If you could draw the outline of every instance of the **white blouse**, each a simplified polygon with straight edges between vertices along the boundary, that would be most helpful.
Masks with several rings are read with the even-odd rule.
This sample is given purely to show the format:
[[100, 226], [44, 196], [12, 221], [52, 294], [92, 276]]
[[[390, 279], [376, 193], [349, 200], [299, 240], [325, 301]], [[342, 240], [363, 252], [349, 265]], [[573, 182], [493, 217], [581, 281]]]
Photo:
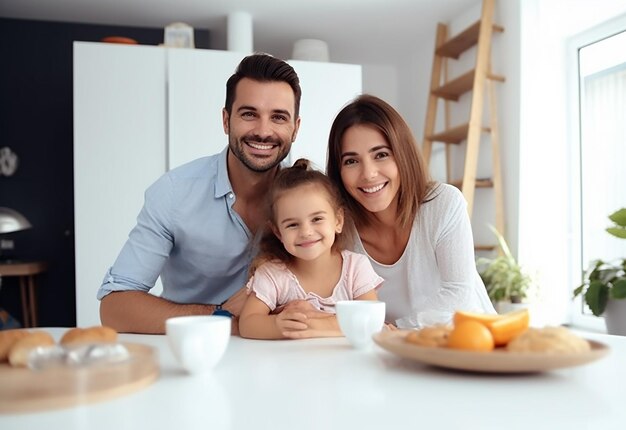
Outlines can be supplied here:
[[355, 250], [368, 256], [375, 270], [385, 281], [378, 291], [379, 298], [386, 302], [387, 322], [394, 322], [400, 328], [421, 327], [438, 323], [450, 323], [456, 310], [490, 313], [496, 313], [476, 268], [472, 231], [464, 197], [458, 189], [448, 184], [438, 184], [421, 206], [412, 227], [406, 249], [398, 261], [391, 265], [385, 265], [376, 261], [367, 254], [360, 239], [357, 237]]

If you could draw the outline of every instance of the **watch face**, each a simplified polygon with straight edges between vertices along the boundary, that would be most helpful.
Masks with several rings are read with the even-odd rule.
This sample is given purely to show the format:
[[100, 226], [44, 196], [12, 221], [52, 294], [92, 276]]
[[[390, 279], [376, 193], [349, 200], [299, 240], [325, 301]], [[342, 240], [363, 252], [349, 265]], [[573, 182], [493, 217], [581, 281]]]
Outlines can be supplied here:
[[234, 316], [228, 311], [223, 309], [218, 309], [213, 312], [213, 315], [224, 316], [230, 317]]

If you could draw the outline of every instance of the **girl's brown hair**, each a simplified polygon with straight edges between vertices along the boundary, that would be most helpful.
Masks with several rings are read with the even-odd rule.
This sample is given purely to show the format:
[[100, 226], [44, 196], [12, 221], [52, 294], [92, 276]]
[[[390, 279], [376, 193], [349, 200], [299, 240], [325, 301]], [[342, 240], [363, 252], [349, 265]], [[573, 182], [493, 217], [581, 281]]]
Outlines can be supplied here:
[[[317, 170], [312, 169], [309, 160], [302, 158], [296, 161], [292, 167], [283, 169], [278, 172], [268, 191], [266, 199], [266, 207], [267, 225], [262, 229], [259, 247], [259, 253], [251, 265], [250, 274], [253, 274], [256, 269], [265, 262], [277, 259], [286, 263], [292, 261], [295, 257], [285, 250], [284, 246], [274, 233], [273, 228], [277, 229], [275, 207], [276, 201], [288, 191], [292, 191], [299, 187], [313, 185], [326, 194], [329, 202], [336, 214], [343, 210], [343, 201], [339, 191], [327, 175]], [[345, 249], [345, 241], [342, 234], [336, 233], [332, 250], [339, 251]]]
[[422, 157], [418, 149], [416, 141], [408, 125], [397, 111], [390, 105], [381, 99], [371, 95], [364, 94], [356, 98], [342, 109], [335, 118], [331, 128], [328, 147], [327, 173], [330, 179], [338, 186], [357, 227], [370, 224], [372, 215], [348, 193], [341, 179], [342, 140], [346, 130], [355, 125], [361, 125], [371, 127], [379, 131], [384, 137], [390, 146], [397, 164], [400, 178], [400, 184], [398, 192], [398, 220], [401, 227], [406, 227], [412, 224], [416, 216], [420, 206], [425, 200], [431, 189], [433, 184]]

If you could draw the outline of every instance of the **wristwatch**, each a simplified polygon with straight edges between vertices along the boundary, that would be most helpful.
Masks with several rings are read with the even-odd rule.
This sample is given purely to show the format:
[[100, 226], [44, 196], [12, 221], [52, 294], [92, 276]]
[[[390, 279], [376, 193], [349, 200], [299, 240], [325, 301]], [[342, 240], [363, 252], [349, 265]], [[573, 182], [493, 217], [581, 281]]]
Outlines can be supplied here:
[[232, 318], [233, 316], [234, 315], [227, 310], [222, 308], [222, 307], [221, 303], [220, 305], [216, 305], [213, 315], [225, 316], [230, 317]]

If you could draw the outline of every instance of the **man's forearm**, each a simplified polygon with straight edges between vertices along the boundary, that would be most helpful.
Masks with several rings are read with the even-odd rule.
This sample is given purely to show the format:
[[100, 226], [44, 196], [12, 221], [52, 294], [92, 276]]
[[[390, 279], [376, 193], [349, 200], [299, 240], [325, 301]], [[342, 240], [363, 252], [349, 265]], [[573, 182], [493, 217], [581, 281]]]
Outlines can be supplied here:
[[178, 304], [145, 292], [137, 291], [121, 291], [111, 293], [103, 298], [100, 305], [100, 315], [102, 324], [113, 328], [119, 332], [153, 334], [165, 334], [165, 319], [176, 316], [199, 315], [211, 315], [215, 309], [214, 305], [192, 304]]

